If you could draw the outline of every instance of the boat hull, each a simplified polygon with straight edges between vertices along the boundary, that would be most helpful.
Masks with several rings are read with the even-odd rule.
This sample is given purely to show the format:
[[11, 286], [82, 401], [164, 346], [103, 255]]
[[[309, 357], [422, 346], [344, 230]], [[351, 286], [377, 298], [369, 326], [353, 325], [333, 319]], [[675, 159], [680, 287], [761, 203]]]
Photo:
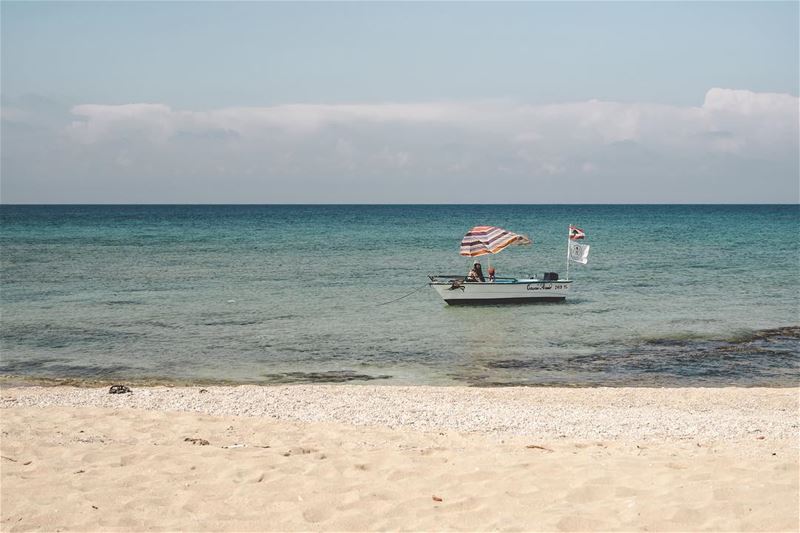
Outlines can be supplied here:
[[569, 292], [572, 281], [565, 280], [545, 281], [539, 280], [516, 280], [512, 282], [502, 282], [470, 283], [455, 281], [435, 281], [430, 284], [448, 305], [482, 305], [539, 303], [563, 301]]

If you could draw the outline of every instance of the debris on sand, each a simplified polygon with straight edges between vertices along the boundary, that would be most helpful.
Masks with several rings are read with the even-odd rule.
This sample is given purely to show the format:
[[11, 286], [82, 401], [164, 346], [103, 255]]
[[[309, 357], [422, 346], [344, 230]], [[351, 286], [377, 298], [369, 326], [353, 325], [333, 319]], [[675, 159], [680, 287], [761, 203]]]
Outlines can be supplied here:
[[538, 449], [550, 452], [553, 452], [553, 450], [549, 448], [543, 446], [531, 444], [532, 445], [527, 445], [526, 448], [531, 449]]

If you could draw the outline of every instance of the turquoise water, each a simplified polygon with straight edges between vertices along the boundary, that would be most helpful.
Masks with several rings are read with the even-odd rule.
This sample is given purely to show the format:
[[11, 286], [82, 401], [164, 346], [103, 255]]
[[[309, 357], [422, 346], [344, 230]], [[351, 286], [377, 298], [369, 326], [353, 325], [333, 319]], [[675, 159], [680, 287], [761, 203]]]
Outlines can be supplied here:
[[[495, 385], [796, 385], [800, 347], [800, 208], [796, 206], [456, 206], [0, 206], [2, 345], [1, 374], [35, 377], [256, 382], [339, 381], [385, 383]], [[534, 246], [510, 248], [492, 259], [500, 276], [526, 276], [552, 270], [565, 274], [566, 234], [570, 222], [584, 229], [592, 247], [588, 266], [572, 265], [573, 292], [564, 304], [448, 308], [426, 283], [428, 274], [466, 272], [468, 261], [458, 255], [459, 239], [475, 224], [497, 225], [532, 236]], [[378, 305], [421, 289], [387, 305]]]

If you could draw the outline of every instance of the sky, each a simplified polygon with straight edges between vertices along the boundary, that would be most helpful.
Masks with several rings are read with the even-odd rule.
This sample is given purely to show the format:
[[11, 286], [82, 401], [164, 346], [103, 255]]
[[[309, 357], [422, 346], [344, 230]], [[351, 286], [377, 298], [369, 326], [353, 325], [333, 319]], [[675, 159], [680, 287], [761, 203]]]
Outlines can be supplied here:
[[800, 145], [798, 107], [800, 87], [800, 2], [491, 2], [320, 2], [4, 2], [0, 3], [0, 203], [800, 203]]

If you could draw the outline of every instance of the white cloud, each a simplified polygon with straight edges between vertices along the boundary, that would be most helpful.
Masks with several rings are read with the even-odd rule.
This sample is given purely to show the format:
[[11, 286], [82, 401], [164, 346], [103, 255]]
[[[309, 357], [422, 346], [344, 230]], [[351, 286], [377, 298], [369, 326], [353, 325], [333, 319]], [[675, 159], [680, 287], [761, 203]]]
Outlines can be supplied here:
[[[296, 186], [302, 197], [304, 180], [327, 180], [336, 192], [346, 195], [349, 187], [375, 195], [399, 179], [410, 180], [403, 190], [450, 193], [463, 180], [473, 184], [489, 178], [498, 189], [567, 183], [589, 201], [608, 201], [614, 194], [639, 189], [660, 195], [651, 201], [676, 201], [675, 191], [692, 191], [708, 182], [707, 195], [723, 194], [720, 183], [747, 199], [753, 190], [746, 174], [756, 172], [771, 181], [777, 199], [798, 193], [798, 96], [712, 88], [699, 107], [594, 100], [537, 106], [505, 101], [350, 104], [298, 104], [263, 107], [235, 107], [203, 111], [177, 110], [163, 104], [81, 105], [71, 108], [71, 118], [54, 130], [49, 158], [61, 154], [60, 162], [50, 163], [15, 157], [16, 169], [44, 174], [47, 164], [74, 174], [96, 174], [96, 180], [172, 176], [176, 184], [201, 178], [220, 187], [237, 176], [251, 176], [273, 192]], [[30, 137], [13, 139], [21, 121], [32, 120], [30, 110], [3, 108], [4, 134], [4, 152], [30, 153]], [[581, 201], [573, 196], [559, 200]], [[507, 198], [498, 192], [497, 201]], [[213, 184], [203, 190], [215, 191]]]
[[157, 142], [161, 142], [180, 131], [196, 133], [213, 130], [233, 131], [245, 137], [254, 137], [277, 130], [291, 134], [313, 134], [328, 126], [352, 124], [399, 123], [459, 123], [471, 113], [471, 107], [466, 105], [446, 103], [341, 105], [297, 104], [268, 107], [238, 107], [207, 111], [176, 111], [163, 104], [79, 105], [72, 108], [72, 113], [83, 119], [72, 123], [70, 134], [82, 142], [100, 142], [105, 138], [140, 133]]
[[0, 109], [0, 119], [5, 121], [16, 122], [20, 122], [24, 121], [30, 117], [30, 113], [22, 109], [14, 107], [9, 106], [5, 106]]
[[[458, 138], [471, 140], [479, 150], [483, 138], [507, 139], [509, 148], [516, 146], [569, 152], [572, 148], [588, 146], [598, 147], [629, 141], [662, 148], [717, 150], [724, 152], [773, 151], [778, 147], [791, 145], [797, 138], [798, 116], [798, 98], [790, 95], [714, 88], [708, 91], [702, 107], [685, 107], [651, 104], [592, 101], [538, 106], [521, 105], [508, 102], [372, 104], [348, 105], [297, 104], [268, 107], [230, 108], [208, 111], [177, 111], [163, 104], [77, 105], [71, 111], [80, 118], [69, 125], [68, 134], [73, 140], [88, 144], [117, 139], [138, 140], [164, 144], [180, 133], [204, 135], [214, 132], [231, 132], [243, 140], [283, 139], [298, 144], [312, 136], [324, 136], [327, 129], [344, 128], [374, 134], [377, 128], [389, 140], [394, 135], [390, 128], [443, 128]], [[355, 140], [343, 137], [338, 131], [339, 142], [348, 143], [350, 153], [357, 148]]]
[[704, 110], [716, 112], [727, 112], [746, 115], [755, 115], [797, 113], [798, 109], [798, 98], [788, 94], [772, 93], [757, 93], [746, 90], [736, 90], [716, 88], [712, 88], [706, 94], [703, 106]]
[[91, 105], [93, 104], [73, 106], [72, 113], [77, 116], [83, 117], [83, 120], [77, 120], [71, 123], [68, 130], [69, 135], [74, 139], [80, 142], [89, 144], [99, 142], [109, 138], [119, 137], [142, 136], [157, 142], [164, 142], [175, 134], [176, 116], [168, 106], [160, 104]]

